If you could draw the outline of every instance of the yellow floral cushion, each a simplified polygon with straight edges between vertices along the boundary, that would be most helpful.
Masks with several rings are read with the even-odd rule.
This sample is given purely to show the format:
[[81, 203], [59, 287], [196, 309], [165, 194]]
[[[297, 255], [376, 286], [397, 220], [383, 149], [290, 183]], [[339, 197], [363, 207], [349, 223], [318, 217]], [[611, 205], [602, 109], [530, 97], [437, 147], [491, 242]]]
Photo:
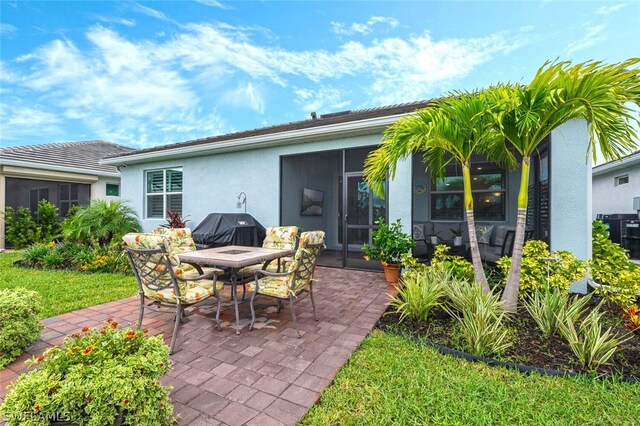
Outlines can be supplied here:
[[[212, 295], [213, 293], [212, 286], [213, 288], [212, 281], [207, 280], [208, 284], [204, 282], [193, 282], [183, 288], [181, 284], [181, 303], [190, 304], [196, 303]], [[149, 289], [145, 288], [145, 295], [151, 299], [166, 303], [177, 303], [178, 299], [174, 287], [169, 287], [157, 291], [153, 291]], [[206, 288], [207, 284], [209, 288]]]
[[325, 232], [318, 230], [316, 231], [311, 231], [303, 232], [300, 237], [300, 242], [299, 246], [304, 248], [309, 244], [315, 245], [322, 244], [324, 245], [325, 239]]
[[266, 236], [263, 244], [263, 248], [275, 248], [294, 249], [295, 247], [298, 235], [298, 227], [294, 226], [286, 226], [282, 227], [268, 227], [266, 231]]
[[[259, 279], [258, 288], [258, 294], [281, 298], [289, 298], [290, 293], [289, 288], [289, 275], [284, 277], [266, 277]], [[248, 291], [255, 291], [255, 282], [248, 283]], [[299, 293], [299, 291], [293, 293], [295, 294]]]

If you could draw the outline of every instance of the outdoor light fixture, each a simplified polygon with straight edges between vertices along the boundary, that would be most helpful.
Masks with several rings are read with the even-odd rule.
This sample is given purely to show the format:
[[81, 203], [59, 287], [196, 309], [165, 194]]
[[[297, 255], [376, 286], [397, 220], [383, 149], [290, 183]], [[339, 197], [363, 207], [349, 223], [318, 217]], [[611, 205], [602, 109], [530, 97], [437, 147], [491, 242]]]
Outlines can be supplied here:
[[[246, 215], [247, 209], [247, 197], [245, 192], [241, 192], [238, 196], [237, 198], [238, 200], [236, 204], [236, 206], [239, 210], [244, 204], [244, 212]], [[241, 199], [242, 196], [244, 196], [245, 197]]]

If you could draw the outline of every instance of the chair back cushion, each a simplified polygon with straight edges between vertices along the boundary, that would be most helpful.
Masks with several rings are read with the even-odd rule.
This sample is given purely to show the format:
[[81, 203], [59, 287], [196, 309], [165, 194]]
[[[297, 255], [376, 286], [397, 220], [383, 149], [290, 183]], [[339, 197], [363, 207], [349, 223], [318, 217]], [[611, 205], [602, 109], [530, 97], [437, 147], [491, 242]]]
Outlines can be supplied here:
[[166, 228], [158, 227], [151, 232], [155, 235], [160, 235], [166, 237], [169, 248], [169, 254], [174, 255], [197, 250], [196, 245], [192, 237], [192, 232], [190, 228]]
[[293, 250], [295, 248], [299, 231], [297, 226], [285, 226], [283, 227], [268, 227], [266, 231], [266, 236], [263, 243], [263, 248], [270, 248], [289, 249]]
[[424, 223], [414, 223], [412, 227], [412, 236], [414, 240], [425, 240], [425, 232]]
[[321, 251], [325, 246], [325, 231], [309, 231], [301, 233], [299, 246], [288, 269], [291, 291], [295, 294], [302, 290], [312, 281], [317, 259]]
[[476, 227], [476, 232], [478, 243], [485, 244], [490, 244], [491, 242], [491, 237], [493, 232], [494, 226], [492, 225], [479, 225], [477, 226]]

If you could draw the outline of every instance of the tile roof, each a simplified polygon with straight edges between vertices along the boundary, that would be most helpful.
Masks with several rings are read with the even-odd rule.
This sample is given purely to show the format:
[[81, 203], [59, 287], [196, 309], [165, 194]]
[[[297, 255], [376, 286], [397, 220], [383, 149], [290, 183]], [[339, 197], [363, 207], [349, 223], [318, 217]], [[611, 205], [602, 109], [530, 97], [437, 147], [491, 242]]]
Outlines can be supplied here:
[[142, 149], [127, 153], [115, 153], [105, 158], [112, 158], [125, 156], [128, 154], [136, 154], [150, 152], [154, 152], [183, 147], [208, 144], [212, 143], [263, 135], [272, 134], [296, 130], [304, 129], [368, 119], [410, 113], [420, 108], [423, 108], [432, 101], [423, 100], [413, 102], [362, 109], [345, 111], [319, 115], [314, 118], [271, 126], [203, 138]]
[[135, 149], [125, 146], [100, 140], [84, 141], [21, 146], [0, 148], [0, 161], [9, 160], [76, 168], [86, 171], [98, 171], [110, 173], [117, 173], [117, 168], [113, 166], [100, 164], [99, 161], [107, 155], [122, 154], [130, 152]]

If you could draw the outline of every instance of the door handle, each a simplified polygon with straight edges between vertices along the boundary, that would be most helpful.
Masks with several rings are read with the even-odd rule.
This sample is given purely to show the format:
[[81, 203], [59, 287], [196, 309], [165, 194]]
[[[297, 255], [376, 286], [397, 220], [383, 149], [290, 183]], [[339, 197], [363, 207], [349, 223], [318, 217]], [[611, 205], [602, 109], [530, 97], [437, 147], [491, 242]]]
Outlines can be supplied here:
[[344, 223], [347, 224], [348, 224], [348, 215], [345, 214], [344, 217]]

